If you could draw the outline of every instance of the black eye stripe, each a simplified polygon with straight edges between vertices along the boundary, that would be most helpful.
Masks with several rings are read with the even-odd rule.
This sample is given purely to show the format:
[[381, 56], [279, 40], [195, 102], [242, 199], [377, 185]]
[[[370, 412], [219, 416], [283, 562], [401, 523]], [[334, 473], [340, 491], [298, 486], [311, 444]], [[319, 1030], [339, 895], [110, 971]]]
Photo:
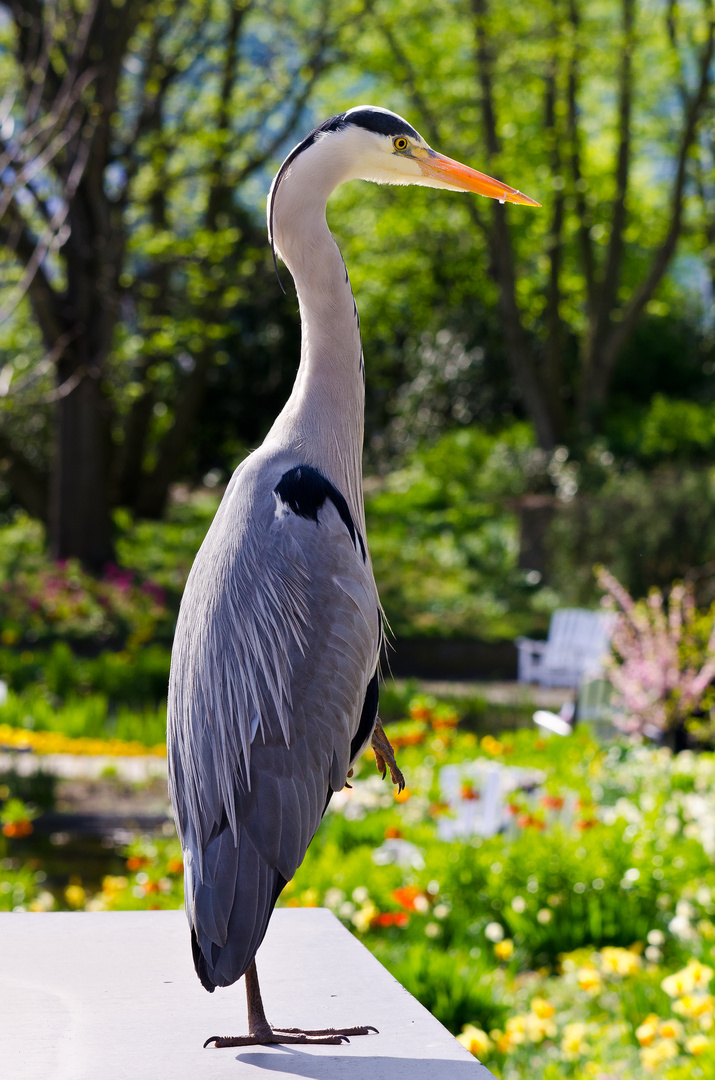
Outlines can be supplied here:
[[391, 136], [407, 136], [414, 139], [419, 139], [418, 134], [414, 128], [401, 118], [389, 112], [384, 113], [368, 108], [362, 108], [345, 114], [345, 122], [351, 124], [365, 128], [379, 134]]

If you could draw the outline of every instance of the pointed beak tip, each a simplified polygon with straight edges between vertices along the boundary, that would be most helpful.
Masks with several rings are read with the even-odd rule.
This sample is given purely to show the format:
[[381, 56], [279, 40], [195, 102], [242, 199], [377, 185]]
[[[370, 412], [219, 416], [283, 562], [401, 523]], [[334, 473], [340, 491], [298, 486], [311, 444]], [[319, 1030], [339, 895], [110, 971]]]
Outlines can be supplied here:
[[518, 191], [515, 196], [507, 200], [510, 202], [520, 205], [526, 205], [538, 208], [541, 208], [542, 204]]
[[506, 184], [438, 153], [430, 150], [430, 157], [418, 162], [422, 173], [462, 190], [473, 192], [483, 196], [497, 199], [501, 203], [509, 203], [539, 207], [541, 204]]

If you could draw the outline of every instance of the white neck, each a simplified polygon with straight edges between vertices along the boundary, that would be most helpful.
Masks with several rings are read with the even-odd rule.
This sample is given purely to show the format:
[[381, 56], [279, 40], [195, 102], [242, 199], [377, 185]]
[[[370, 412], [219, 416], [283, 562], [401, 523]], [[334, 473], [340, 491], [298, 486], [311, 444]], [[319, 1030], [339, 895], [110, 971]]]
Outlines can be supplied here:
[[341, 254], [327, 226], [325, 213], [328, 197], [337, 185], [355, 175], [350, 169], [350, 154], [337, 152], [333, 141], [319, 140], [296, 157], [282, 177], [275, 196], [273, 212], [273, 236], [276, 248], [295, 280], [302, 323], [301, 361], [291, 396], [275, 422], [266, 440], [292, 450], [321, 471], [342, 490], [358, 520], [363, 521], [361, 463], [364, 422], [364, 372], [357, 310]]

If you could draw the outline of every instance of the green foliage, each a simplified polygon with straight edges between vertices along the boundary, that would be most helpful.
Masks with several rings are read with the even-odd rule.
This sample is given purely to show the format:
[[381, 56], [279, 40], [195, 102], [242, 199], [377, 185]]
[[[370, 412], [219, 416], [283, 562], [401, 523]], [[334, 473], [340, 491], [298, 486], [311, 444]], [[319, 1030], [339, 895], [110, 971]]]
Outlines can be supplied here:
[[13, 728], [31, 731], [60, 733], [72, 738], [118, 739], [152, 746], [164, 743], [166, 738], [166, 703], [153, 706], [144, 702], [139, 708], [111, 702], [106, 695], [94, 693], [81, 696], [68, 695], [63, 703], [45, 690], [32, 686], [20, 693], [9, 692], [6, 703], [0, 707], [0, 723]]
[[598, 581], [605, 594], [603, 602], [616, 613], [611, 638], [612, 653], [606, 664], [606, 674], [615, 692], [612, 696], [613, 723], [628, 734], [662, 732], [684, 725], [692, 718], [709, 713], [715, 704], [715, 692], [712, 685], [715, 674], [715, 603], [709, 612], [697, 612], [692, 590], [679, 582], [674, 583], [667, 599], [656, 590], [651, 590], [647, 599], [634, 602], [622, 585], [601, 566], [598, 570]]
[[121, 509], [115, 512], [116, 540], [117, 555], [121, 566], [129, 567], [142, 579], [148, 580], [165, 589], [175, 611], [194, 558], [219, 506], [220, 494], [205, 488], [193, 493], [182, 489], [177, 491], [163, 520], [143, 519], [135, 520], [129, 512]]
[[459, 1031], [466, 1023], [475, 1023], [487, 1031], [503, 1025], [509, 1012], [492, 969], [483, 959], [479, 964], [463, 950], [444, 951], [426, 948], [423, 944], [408, 944], [377, 941], [371, 950], [402, 985], [412, 994], [441, 1022], [453, 1031]]
[[54, 642], [47, 650], [38, 649], [18, 651], [10, 648], [0, 648], [0, 673], [14, 691], [22, 692], [36, 686], [47, 691], [57, 700], [62, 701], [69, 697], [95, 693], [103, 695], [115, 705], [122, 704], [140, 705], [144, 703], [161, 701], [166, 697], [170, 660], [169, 648], [161, 645], [149, 645], [133, 653], [105, 651], [92, 658], [78, 657], [65, 641]]
[[39, 524], [20, 514], [12, 523], [0, 530], [0, 640], [6, 645], [64, 642], [120, 645], [136, 650], [152, 639], [169, 640], [173, 629], [173, 616], [167, 604], [164, 589], [155, 582], [138, 576], [132, 571], [108, 565], [100, 577], [87, 573], [77, 561], [51, 562], [45, 553], [43, 532]]
[[510, 638], [523, 631], [544, 628], [557, 598], [519, 567], [519, 534], [515, 503], [505, 505], [505, 497], [523, 494], [530, 482], [529, 471], [545, 476], [527, 426], [515, 425], [494, 437], [476, 427], [446, 434], [435, 443], [417, 451], [367, 499], [366, 508], [370, 546], [376, 578], [389, 623], [397, 636], [430, 635], [473, 636], [485, 639]]
[[550, 562], [549, 580], [564, 602], [594, 605], [599, 601], [592, 568], [597, 564], [604, 564], [635, 597], [645, 596], [652, 587], [666, 589], [674, 579], [694, 579], [698, 604], [709, 604], [713, 598], [713, 561], [715, 557], [715, 474], [713, 470], [663, 464], [649, 472], [640, 469], [611, 467], [607, 478], [599, 490], [586, 492], [564, 506], [554, 520], [549, 539]]
[[47, 875], [42, 871], [37, 871], [26, 865], [13, 866], [11, 858], [5, 857], [0, 862], [0, 911], [11, 911], [19, 907], [22, 910], [26, 910], [25, 905], [35, 899], [41, 891], [41, 886]]
[[19, 823], [30, 822], [37, 817], [40, 811], [35, 807], [26, 803], [21, 799], [11, 796], [4, 801], [0, 809], [0, 821], [4, 828], [5, 835], [11, 835], [11, 833], [6, 831], [6, 827], [16, 825]]
[[2, 639], [4, 644], [44, 642], [60, 639], [78, 642], [88, 640], [103, 643], [111, 641], [125, 643], [130, 648], [137, 648], [155, 637], [170, 637], [173, 621], [165, 604], [163, 590], [152, 583], [136, 581], [132, 572], [113, 567], [107, 567], [100, 579], [86, 573], [76, 560], [63, 563], [47, 563], [35, 573], [18, 571], [11, 580], [0, 583], [0, 620], [3, 626]]
[[645, 410], [634, 408], [619, 412], [608, 423], [609, 442], [619, 453], [634, 457], [645, 464], [652, 465], [665, 460], [694, 461], [700, 459], [711, 460], [715, 446], [715, 404], [670, 398], [656, 393]]
[[[608, 320], [619, 321], [633, 293], [646, 276], [667, 229], [672, 171], [653, 169], [654, 147], [675, 166], [683, 114], [674, 96], [664, 108], [663, 84], [693, 87], [684, 72], [694, 73], [705, 28], [698, 5], [679, 6], [675, 17], [634, 5], [635, 27], [628, 49], [633, 91], [628, 110], [633, 127], [628, 156], [631, 167], [623, 233], [618, 237], [619, 84], [623, 86], [624, 6], [615, 3], [564, 6], [536, 3], [437, 4], [427, 12], [416, 0], [397, 0], [375, 12], [359, 39], [356, 59], [373, 80], [373, 100], [382, 100], [408, 117], [435, 148], [512, 183], [544, 203], [540, 211], [508, 206], [502, 232], [498, 209], [483, 200], [431, 191], [398, 191], [358, 184], [341, 187], [332, 200], [330, 221], [343, 247], [361, 309], [368, 374], [367, 391], [371, 414], [383, 417], [371, 432], [376, 453], [382, 452], [385, 426], [403, 418], [404, 396], [387, 390], [396, 372], [405, 390], [419, 386], [424, 398], [409, 417], [433, 426], [440, 415], [451, 423], [494, 422], [529, 407], [530, 387], [517, 374], [514, 350], [507, 375], [506, 315], [497, 308], [499, 295], [514, 292], [521, 351], [528, 350], [550, 410], [560, 419], [560, 437], [579, 443], [584, 435], [575, 422], [588, 363], [602, 364], [599, 347], [590, 355], [594, 312], [609, 290], [590, 287], [610, 279], [619, 243], [623, 254]], [[681, 273], [664, 282], [649, 303], [633, 342], [619, 357], [614, 376], [615, 398], [645, 401], [658, 391], [681, 396], [712, 391], [711, 346], [699, 327], [701, 301], [692, 276]], [[443, 402], [449, 343], [440, 372], [435, 371], [433, 346], [440, 334], [462, 345], [462, 356], [480, 354], [454, 381], [456, 412]], [[710, 259], [706, 229], [711, 209], [695, 195], [687, 206], [699, 224], [680, 249], [694, 261]], [[344, 72], [329, 75], [320, 94], [325, 113], [354, 103]], [[509, 249], [509, 273], [501, 272], [496, 251]], [[607, 424], [610, 402], [593, 405]], [[487, 132], [485, 101], [494, 119], [494, 132]], [[412, 432], [408, 423], [400, 429], [409, 447]], [[709, 169], [710, 151], [702, 148], [703, 170]]]
[[[421, 697], [411, 703], [412, 720], [388, 728], [409, 787], [397, 800], [366, 759], [358, 765], [351, 789], [337, 793], [296, 877], [284, 889], [280, 902], [292, 906], [327, 905], [434, 1014], [463, 1039], [496, 1074], [511, 1080], [527, 1075], [537, 1080], [594, 1080], [590, 1067], [644, 1080], [660, 1061], [663, 1080], [689, 1080], [710, 1062], [712, 1039], [709, 1026], [715, 1003], [706, 993], [715, 959], [715, 873], [712, 867], [715, 755], [679, 754], [620, 741], [601, 746], [583, 728], [567, 739], [544, 739], [532, 729], [481, 739], [455, 730], [453, 708]], [[175, 908], [181, 905], [182, 859], [177, 840], [142, 836], [122, 850], [123, 866], [93, 886], [77, 878], [48, 877], [39, 859], [24, 867], [14, 852], [33, 850], [25, 833], [0, 839], [6, 853], [0, 864], [0, 908], [41, 911], [54, 908], [96, 910]], [[512, 822], [499, 836], [440, 841], [440, 770], [447, 764], [465, 767], [479, 761], [539, 770], [539, 787], [512, 791]], [[16, 826], [31, 827], [25, 807], [4, 815]], [[672, 989], [679, 979], [687, 989]]]

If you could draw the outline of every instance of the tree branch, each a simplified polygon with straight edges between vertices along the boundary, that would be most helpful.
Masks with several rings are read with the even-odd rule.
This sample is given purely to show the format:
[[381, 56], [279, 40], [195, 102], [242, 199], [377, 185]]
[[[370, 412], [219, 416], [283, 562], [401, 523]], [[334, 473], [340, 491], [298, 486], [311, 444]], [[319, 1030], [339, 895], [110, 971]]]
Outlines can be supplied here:
[[567, 110], [571, 170], [574, 184], [576, 208], [579, 223], [578, 228], [578, 238], [586, 286], [587, 308], [591, 320], [595, 309], [595, 264], [593, 242], [590, 233], [590, 219], [585, 194], [586, 185], [583, 178], [581, 163], [581, 144], [578, 120], [579, 113], [578, 98], [580, 83], [579, 50], [580, 13], [577, 0], [569, 0], [569, 19], [573, 32], [573, 46], [569, 60], [567, 83]]
[[[532, 359], [530, 344], [523, 323], [516, 296], [516, 274], [514, 252], [506, 214], [506, 207], [493, 200], [492, 211], [492, 224], [487, 233], [493, 270], [499, 289], [499, 308], [505, 339], [507, 359], [515, 385], [519, 389], [526, 409], [534, 425], [539, 445], [545, 449], [551, 449], [556, 444], [556, 431], [548, 399]], [[492, 79], [493, 57], [487, 29], [487, 0], [471, 0], [475, 26], [477, 75], [481, 91], [480, 102], [483, 130], [490, 162], [499, 153], [501, 146], [497, 130]], [[470, 211], [474, 216], [476, 211], [471, 200]]]
[[560, 28], [555, 24], [551, 26], [552, 52], [547, 71], [545, 86], [545, 129], [550, 161], [550, 169], [555, 184], [558, 177], [562, 186], [555, 189], [551, 225], [547, 244], [548, 248], [549, 274], [546, 295], [545, 321], [546, 325], [545, 374], [555, 425], [558, 429], [563, 429], [562, 410], [563, 357], [564, 329], [560, 311], [561, 305], [561, 274], [563, 258], [563, 232], [565, 197], [563, 185], [561, 153], [561, 134], [557, 120], [557, 53], [555, 44]]
[[670, 201], [671, 205], [669, 224], [666, 234], [654, 257], [650, 271], [626, 304], [603, 349], [602, 363], [605, 371], [610, 374], [622, 348], [666, 271], [676, 247], [681, 230], [688, 157], [696, 137], [699, 121], [709, 97], [713, 77], [711, 67], [715, 50], [715, 22], [710, 11], [707, 39], [700, 57], [698, 83], [686, 110], [685, 122], [678, 155], [676, 174]]
[[624, 248], [623, 234], [626, 222], [626, 200], [629, 182], [631, 151], [631, 119], [633, 92], [632, 69], [632, 54], [634, 43], [634, 0], [622, 0], [622, 25], [623, 41], [618, 81], [618, 146], [615, 179], [616, 183], [616, 194], [611, 213], [612, 223], [603, 276], [597, 290], [596, 320], [592, 332], [594, 344], [597, 349], [606, 330], [611, 313], [617, 302]]

